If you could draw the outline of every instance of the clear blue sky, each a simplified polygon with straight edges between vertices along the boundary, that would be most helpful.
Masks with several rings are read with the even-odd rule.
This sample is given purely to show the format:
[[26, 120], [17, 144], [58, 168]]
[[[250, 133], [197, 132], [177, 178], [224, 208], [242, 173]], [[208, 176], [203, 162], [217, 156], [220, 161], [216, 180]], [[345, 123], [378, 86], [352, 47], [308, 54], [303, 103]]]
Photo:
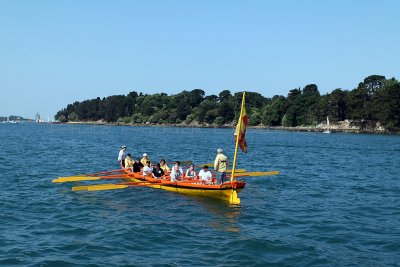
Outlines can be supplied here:
[[126, 94], [132, 91], [151, 93], [165, 92], [169, 94], [200, 88], [208, 94], [217, 94], [226, 88], [234, 92], [243, 90], [256, 91], [267, 97], [279, 94], [286, 95], [290, 89], [316, 82], [322, 95], [336, 88], [352, 89], [368, 75], [377, 74], [399, 78], [400, 64], [400, 1], [339, 0], [331, 1], [314, 0], [292, 1], [239, 1], [175, 0], [143, 1], [110, 1], [91, 0], [40, 1], [0, 0], [0, 116], [17, 115], [33, 118], [37, 111], [45, 118], [54, 116], [56, 112], [71, 102], [117, 94]]

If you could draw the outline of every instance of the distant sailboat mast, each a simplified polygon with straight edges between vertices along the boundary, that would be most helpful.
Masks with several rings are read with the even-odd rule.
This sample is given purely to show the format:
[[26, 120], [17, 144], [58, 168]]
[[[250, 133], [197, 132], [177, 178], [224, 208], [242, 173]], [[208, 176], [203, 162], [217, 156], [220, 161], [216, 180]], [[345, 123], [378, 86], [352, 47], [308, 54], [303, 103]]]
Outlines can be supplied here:
[[326, 122], [327, 125], [327, 129], [323, 132], [326, 133], [330, 133], [331, 132], [330, 129], [330, 125], [329, 118], [327, 115], [326, 121], [327, 119], [327, 124]]
[[327, 129], [329, 132], [330, 129], [330, 125], [329, 118], [327, 115]]

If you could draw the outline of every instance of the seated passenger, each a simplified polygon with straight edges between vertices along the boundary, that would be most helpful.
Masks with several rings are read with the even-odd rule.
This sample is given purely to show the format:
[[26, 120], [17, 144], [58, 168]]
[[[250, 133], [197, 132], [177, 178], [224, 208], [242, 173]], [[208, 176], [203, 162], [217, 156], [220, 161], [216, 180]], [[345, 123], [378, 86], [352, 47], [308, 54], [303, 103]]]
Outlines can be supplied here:
[[170, 169], [166, 163], [165, 159], [161, 159], [160, 162], [160, 167], [164, 172], [165, 173], [169, 173], [170, 171]]
[[170, 175], [170, 180], [173, 182], [179, 181], [183, 173], [183, 170], [181, 166], [179, 161], [177, 161], [173, 167], [172, 167]]
[[201, 183], [208, 184], [212, 184], [212, 175], [210, 171], [207, 169], [210, 168], [206, 165], [207, 166], [204, 166], [202, 170], [199, 173], [199, 179], [203, 182]]
[[194, 167], [193, 163], [192, 165], [191, 163], [189, 168], [186, 172], [186, 179], [195, 179], [196, 177], [196, 173]]
[[133, 172], [141, 172], [141, 170], [144, 166], [140, 161], [140, 160], [138, 157], [135, 162], [133, 164]]
[[146, 164], [146, 166], [144, 166], [143, 171], [143, 176], [149, 176], [150, 174], [150, 177], [153, 171], [153, 167], [150, 165], [150, 161], [147, 161]]
[[130, 153], [128, 153], [126, 158], [125, 159], [125, 169], [127, 169], [131, 172], [133, 172], [133, 165], [134, 163]]
[[147, 160], [148, 162], [149, 160], [151, 165], [151, 160], [149, 159], [147, 153], [144, 153], [143, 156], [142, 160], [141, 158], [141, 162], [145, 167]]
[[153, 178], [157, 179], [161, 179], [164, 174], [164, 172], [160, 167], [160, 163], [158, 163], [155, 165], [155, 169], [154, 167], [152, 174]]

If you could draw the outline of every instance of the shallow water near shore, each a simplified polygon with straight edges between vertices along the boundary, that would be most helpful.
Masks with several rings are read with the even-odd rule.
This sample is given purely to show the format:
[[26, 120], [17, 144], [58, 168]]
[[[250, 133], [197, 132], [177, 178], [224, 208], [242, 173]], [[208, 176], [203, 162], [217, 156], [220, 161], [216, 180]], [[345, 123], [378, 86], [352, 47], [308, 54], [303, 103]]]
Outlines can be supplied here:
[[143, 187], [121, 190], [90, 192], [71, 192], [71, 184], [54, 184], [50, 181], [56, 177], [116, 169], [119, 147], [124, 144], [135, 157], [147, 152], [154, 162], [165, 157], [167, 161], [190, 160], [200, 164], [212, 162], [217, 148], [221, 146], [232, 160], [234, 147], [233, 129], [213, 129], [158, 127], [129, 127], [86, 125], [21, 124], [0, 124], [0, 266], [240, 266], [399, 266], [400, 258], [400, 184], [399, 179], [400, 137], [384, 135], [304, 133], [249, 129], [247, 135], [249, 154], [239, 153], [238, 167], [251, 171], [280, 170], [281, 174], [277, 176], [246, 178], [247, 186], [239, 195], [242, 203], [240, 207], [232, 207], [219, 200], [190, 197], [161, 190]]

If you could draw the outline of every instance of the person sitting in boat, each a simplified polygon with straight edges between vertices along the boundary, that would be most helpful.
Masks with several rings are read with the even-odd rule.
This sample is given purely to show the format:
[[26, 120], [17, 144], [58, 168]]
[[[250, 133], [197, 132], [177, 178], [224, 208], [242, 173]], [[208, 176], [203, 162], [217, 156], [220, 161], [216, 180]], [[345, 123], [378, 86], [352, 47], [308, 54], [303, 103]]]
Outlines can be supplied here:
[[126, 151], [127, 147], [124, 145], [123, 145], [120, 150], [119, 153], [118, 157], [118, 161], [120, 164], [121, 168], [124, 168], [125, 166]]
[[153, 170], [152, 174], [153, 178], [157, 179], [161, 179], [162, 177], [163, 175], [164, 177], [164, 171], [161, 169], [160, 164], [161, 163], [157, 163], [155, 166], [155, 168], [153, 168]]
[[133, 172], [141, 172], [142, 168], [145, 166], [141, 163], [140, 158], [136, 158], [135, 162], [133, 164]]
[[128, 153], [126, 158], [125, 159], [125, 169], [129, 169], [132, 173], [133, 171], [133, 165], [134, 163], [133, 158], [132, 158], [130, 153]]
[[189, 169], [187, 169], [186, 173], [185, 178], [191, 180], [196, 178], [196, 172], [194, 168], [194, 164], [190, 164]]
[[169, 173], [170, 171], [170, 169], [166, 163], [165, 159], [161, 159], [160, 162], [160, 167], [164, 172], [165, 173]]
[[225, 182], [226, 178], [226, 171], [228, 164], [228, 158], [221, 152], [223, 152], [222, 148], [218, 148], [217, 151], [218, 154], [217, 155], [214, 162], [214, 168], [216, 172], [217, 170], [217, 182], [221, 184]]
[[151, 165], [151, 160], [149, 158], [146, 152], [145, 154], [144, 152], [143, 157], [141, 160], [141, 162], [145, 167], [147, 162], [147, 160], [148, 162], [149, 160]]
[[204, 184], [212, 184], [212, 175], [210, 171], [208, 169], [210, 168], [207, 166], [208, 165], [204, 166], [202, 170], [199, 173], [199, 177], [200, 181]]
[[181, 166], [180, 165], [180, 161], [176, 161], [174, 165], [171, 170], [170, 176], [170, 180], [173, 182], [179, 181], [183, 173], [183, 170]]
[[151, 166], [151, 162], [149, 161], [147, 161], [146, 164], [143, 169], [143, 176], [149, 176], [150, 174], [150, 177], [153, 172], [153, 167]]

